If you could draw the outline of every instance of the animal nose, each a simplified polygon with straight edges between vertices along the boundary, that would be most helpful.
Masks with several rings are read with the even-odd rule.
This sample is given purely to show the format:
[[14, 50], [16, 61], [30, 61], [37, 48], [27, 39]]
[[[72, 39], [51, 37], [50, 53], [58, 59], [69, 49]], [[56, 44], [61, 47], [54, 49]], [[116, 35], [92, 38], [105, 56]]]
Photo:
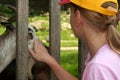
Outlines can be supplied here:
[[33, 39], [33, 37], [32, 33], [28, 33], [29, 39]]

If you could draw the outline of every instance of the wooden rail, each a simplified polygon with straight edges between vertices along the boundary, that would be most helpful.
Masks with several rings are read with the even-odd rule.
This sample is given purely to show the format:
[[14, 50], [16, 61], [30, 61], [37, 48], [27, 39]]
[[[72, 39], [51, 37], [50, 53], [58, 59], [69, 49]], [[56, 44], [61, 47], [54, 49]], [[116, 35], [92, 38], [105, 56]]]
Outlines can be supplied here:
[[[49, 33], [50, 39], [50, 52], [53, 57], [55, 57], [55, 58], [59, 63], [60, 61], [60, 6], [58, 4], [59, 0], [50, 0], [50, 10], [49, 8], [50, 12], [50, 17], [49, 15], [50, 19], [49, 21], [50, 23], [50, 30], [49, 28], [50, 35]], [[53, 72], [51, 70], [50, 75], [50, 80], [57, 80], [57, 78]]]
[[16, 32], [17, 30], [16, 35], [17, 38], [16, 41], [17, 49], [16, 47], [17, 57], [16, 62], [17, 66], [16, 75], [16, 80], [28, 80], [28, 71], [27, 73], [28, 65], [28, 53], [27, 55], [28, 49], [28, 45], [27, 47], [28, 43], [27, 45], [28, 41], [27, 43], [28, 28], [28, 7], [29, 1], [27, 0], [17, 0], [16, 4], [17, 8], [17, 28]]

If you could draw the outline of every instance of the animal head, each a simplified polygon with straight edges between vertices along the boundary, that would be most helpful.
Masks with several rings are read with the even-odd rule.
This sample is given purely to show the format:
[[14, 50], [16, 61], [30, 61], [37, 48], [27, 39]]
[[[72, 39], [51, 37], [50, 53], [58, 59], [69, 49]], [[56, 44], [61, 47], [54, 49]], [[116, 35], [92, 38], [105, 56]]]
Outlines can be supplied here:
[[[33, 25], [28, 25], [28, 40], [33, 39], [36, 37], [35, 34], [36, 30], [37, 31]], [[4, 26], [6, 29], [6, 30], [10, 32], [11, 30], [12, 32], [15, 31], [15, 26], [10, 22], [0, 22], [0, 24]]]
[[28, 25], [28, 35], [32, 36], [29, 38], [31, 39], [33, 39], [37, 36], [35, 34], [36, 30], [34, 26], [32, 25]]

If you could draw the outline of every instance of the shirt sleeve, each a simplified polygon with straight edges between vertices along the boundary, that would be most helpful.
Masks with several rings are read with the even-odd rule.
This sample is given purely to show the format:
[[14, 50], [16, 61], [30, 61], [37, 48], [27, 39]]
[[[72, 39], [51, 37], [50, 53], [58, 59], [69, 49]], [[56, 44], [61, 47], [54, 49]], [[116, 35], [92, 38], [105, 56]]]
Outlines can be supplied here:
[[114, 76], [110, 69], [103, 65], [92, 63], [94, 64], [91, 64], [85, 68], [82, 80], [116, 80], [114, 77]]

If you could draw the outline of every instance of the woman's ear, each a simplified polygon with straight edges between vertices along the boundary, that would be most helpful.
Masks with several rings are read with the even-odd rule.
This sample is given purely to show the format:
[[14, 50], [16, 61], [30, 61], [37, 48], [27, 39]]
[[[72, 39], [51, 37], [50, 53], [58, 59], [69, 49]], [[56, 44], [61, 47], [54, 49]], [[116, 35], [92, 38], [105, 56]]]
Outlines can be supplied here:
[[81, 14], [79, 10], [76, 10], [75, 13], [76, 21], [79, 26], [83, 21], [82, 17], [81, 19]]

